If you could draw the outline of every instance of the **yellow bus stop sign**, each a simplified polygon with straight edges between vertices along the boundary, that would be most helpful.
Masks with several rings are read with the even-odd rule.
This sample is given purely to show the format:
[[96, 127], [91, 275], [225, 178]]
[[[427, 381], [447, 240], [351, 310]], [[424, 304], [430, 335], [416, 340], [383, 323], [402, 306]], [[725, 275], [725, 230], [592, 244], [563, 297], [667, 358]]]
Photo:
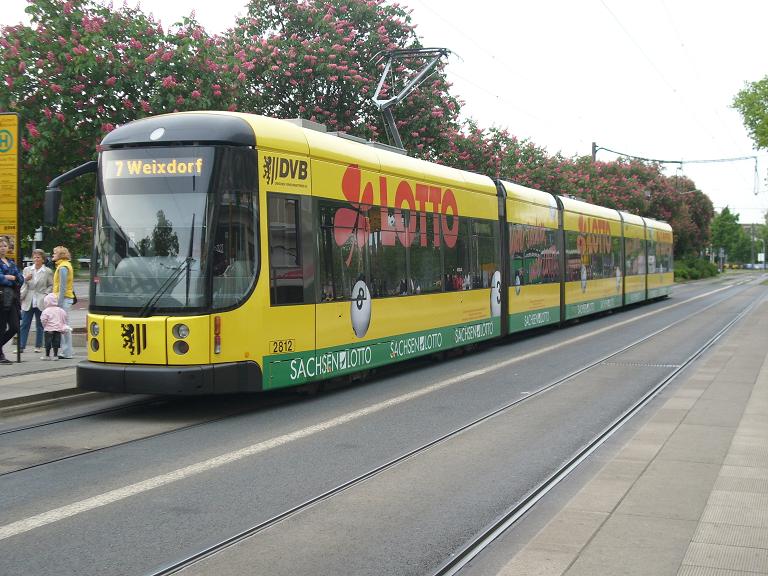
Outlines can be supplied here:
[[10, 240], [9, 258], [13, 258], [20, 265], [18, 244], [19, 218], [18, 210], [19, 202], [19, 126], [20, 122], [19, 115], [15, 113], [0, 113], [0, 235], [8, 236]]

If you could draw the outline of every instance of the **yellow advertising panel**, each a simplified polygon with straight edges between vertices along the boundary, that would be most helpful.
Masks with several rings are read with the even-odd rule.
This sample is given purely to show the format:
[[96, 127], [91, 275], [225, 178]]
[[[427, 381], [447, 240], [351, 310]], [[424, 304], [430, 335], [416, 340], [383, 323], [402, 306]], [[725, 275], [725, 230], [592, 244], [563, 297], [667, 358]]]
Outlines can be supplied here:
[[517, 224], [522, 224], [553, 229], [558, 229], [558, 211], [557, 206], [545, 206], [507, 198], [507, 222]]
[[372, 171], [354, 164], [341, 164], [313, 159], [311, 163], [313, 195], [349, 202], [353, 208], [369, 211], [371, 206], [392, 208], [414, 212], [439, 214], [445, 216], [473, 217], [494, 220], [498, 219], [498, 205], [496, 196], [491, 194], [494, 190], [490, 185], [486, 194], [482, 194], [462, 188], [462, 183], [457, 181], [434, 182], [419, 178], [405, 178]]
[[555, 197], [545, 192], [508, 182], [502, 181], [506, 193], [507, 213], [507, 222], [550, 228], [559, 228], [559, 210]]
[[627, 238], [633, 238], [643, 240], [645, 239], [645, 224], [643, 218], [626, 212], [620, 212], [623, 223], [624, 237]]
[[615, 210], [560, 196], [564, 209], [563, 222], [565, 230], [576, 231], [582, 233], [611, 235], [621, 237], [621, 222], [619, 213]]
[[7, 236], [10, 241], [8, 256], [19, 262], [18, 236], [19, 226], [18, 217], [19, 181], [19, 127], [20, 121], [17, 113], [0, 113], [0, 235]]

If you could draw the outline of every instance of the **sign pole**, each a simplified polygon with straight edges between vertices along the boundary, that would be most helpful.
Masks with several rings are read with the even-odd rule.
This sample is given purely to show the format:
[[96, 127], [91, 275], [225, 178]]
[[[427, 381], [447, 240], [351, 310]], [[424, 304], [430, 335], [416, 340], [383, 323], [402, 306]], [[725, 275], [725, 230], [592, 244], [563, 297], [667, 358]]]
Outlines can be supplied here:
[[[9, 257], [15, 260], [18, 266], [22, 252], [20, 244], [20, 204], [19, 185], [20, 163], [19, 137], [20, 133], [20, 116], [16, 113], [0, 113], [0, 234], [8, 237], [10, 241], [9, 252]], [[20, 349], [20, 334], [17, 332], [17, 362], [21, 362]]]

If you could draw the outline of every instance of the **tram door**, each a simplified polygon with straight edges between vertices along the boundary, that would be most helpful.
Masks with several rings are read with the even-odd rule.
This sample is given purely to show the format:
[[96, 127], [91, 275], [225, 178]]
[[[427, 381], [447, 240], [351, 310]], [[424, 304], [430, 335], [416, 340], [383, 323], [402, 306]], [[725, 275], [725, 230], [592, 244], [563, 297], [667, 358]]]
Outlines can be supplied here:
[[296, 370], [296, 358], [300, 358], [302, 366], [315, 355], [315, 330], [314, 279], [311, 196], [268, 193], [267, 215], [269, 235], [268, 240], [269, 305], [263, 327], [267, 346], [264, 387], [297, 384], [312, 378], [307, 370]]

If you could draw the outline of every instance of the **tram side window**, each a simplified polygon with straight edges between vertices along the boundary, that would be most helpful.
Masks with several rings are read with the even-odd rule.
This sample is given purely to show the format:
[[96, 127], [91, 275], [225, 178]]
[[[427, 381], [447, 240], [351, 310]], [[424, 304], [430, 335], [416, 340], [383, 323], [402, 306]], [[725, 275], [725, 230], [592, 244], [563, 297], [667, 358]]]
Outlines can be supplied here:
[[584, 234], [574, 231], [566, 231], [567, 281], [576, 281], [581, 279], [582, 265], [587, 280], [607, 278], [615, 276], [617, 268], [621, 261], [621, 238], [612, 236], [595, 234]]
[[[443, 215], [447, 220], [442, 241], [445, 275], [444, 282], [446, 291], [467, 290], [472, 288], [471, 271], [470, 232], [470, 223], [468, 219], [450, 215]], [[445, 234], [445, 230], [450, 231]]]
[[671, 272], [673, 269], [673, 262], [672, 258], [673, 248], [672, 244], [664, 242], [659, 242], [657, 245], [657, 271], [663, 273]]
[[566, 267], [566, 281], [577, 281], [581, 279], [581, 271], [583, 266], [588, 275], [588, 269], [589, 259], [587, 254], [582, 255], [579, 240], [580, 235], [577, 231], [566, 230], [565, 235]]
[[486, 288], [490, 287], [493, 274], [500, 269], [498, 253], [498, 226], [497, 222], [474, 219], [472, 221], [472, 231], [473, 243], [475, 250], [475, 260], [472, 272], [472, 288]]
[[299, 218], [299, 198], [270, 194], [268, 205], [270, 267], [270, 289], [272, 305], [304, 303], [304, 281], [302, 264], [301, 260]]
[[[417, 219], [416, 233], [411, 243], [410, 248], [411, 292], [416, 294], [442, 291], [442, 266], [439, 234], [440, 230], [440, 216], [432, 213], [411, 213], [410, 217]], [[438, 237], [435, 241], [435, 229], [437, 229]]]
[[638, 238], [625, 238], [625, 256], [626, 264], [625, 275], [641, 275], [646, 273], [645, 241]]
[[557, 230], [521, 224], [510, 224], [509, 251], [511, 267], [510, 281], [511, 285], [540, 284], [556, 282], [560, 282], [560, 251]]
[[348, 300], [351, 296], [353, 285], [362, 278], [370, 285], [365, 273], [367, 244], [370, 240], [370, 222], [367, 214], [351, 208], [347, 205], [337, 202], [322, 200], [317, 203], [320, 216], [319, 247], [320, 302], [331, 301]]
[[256, 175], [255, 162], [252, 151], [231, 152], [227, 163], [224, 167], [219, 185], [219, 203], [213, 252], [213, 308], [229, 307], [241, 301], [250, 290], [258, 268], [257, 234], [258, 222], [258, 211], [255, 190]]
[[648, 254], [647, 259], [648, 273], [650, 274], [660, 272], [659, 265], [659, 258], [658, 251], [661, 245], [652, 239], [647, 240], [647, 246]]
[[[370, 277], [369, 288], [373, 297], [397, 296], [407, 292], [406, 248], [397, 238], [396, 229], [407, 229], [407, 217], [400, 212], [390, 208], [374, 206], [369, 212], [370, 218], [370, 234], [368, 242]], [[396, 218], [401, 218], [402, 222], [396, 224]]]

